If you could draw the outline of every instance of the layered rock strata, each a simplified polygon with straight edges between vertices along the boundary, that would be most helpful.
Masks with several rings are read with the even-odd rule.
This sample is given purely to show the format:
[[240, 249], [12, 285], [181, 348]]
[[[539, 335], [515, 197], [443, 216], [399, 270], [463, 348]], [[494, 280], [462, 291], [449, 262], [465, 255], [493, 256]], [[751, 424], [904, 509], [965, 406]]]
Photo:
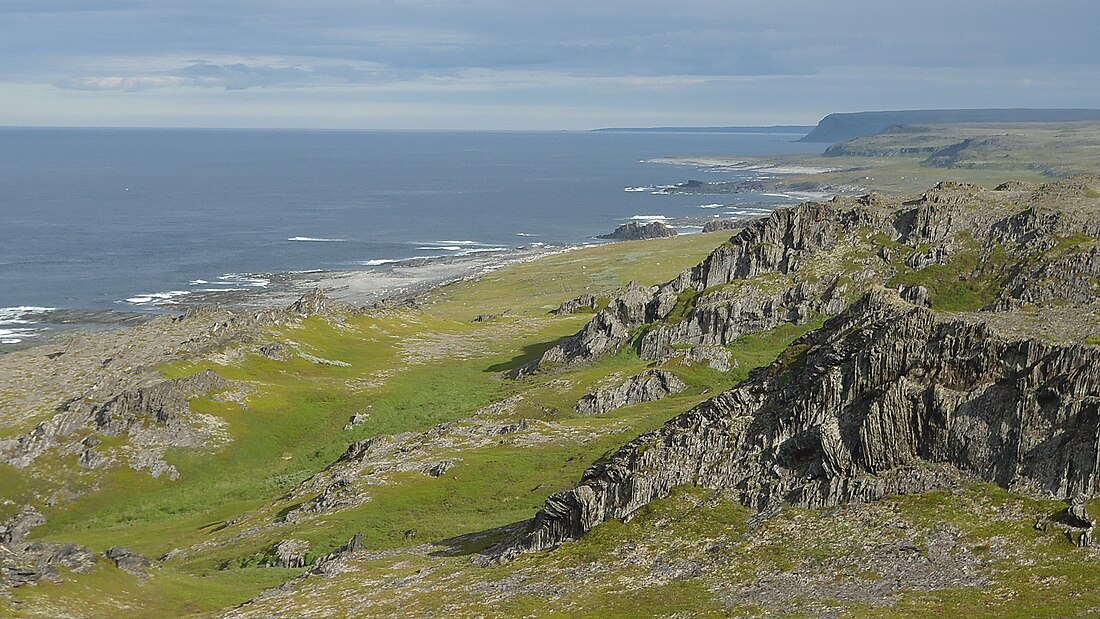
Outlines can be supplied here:
[[649, 369], [617, 386], [604, 389], [599, 389], [582, 397], [574, 407], [577, 412], [587, 415], [599, 415], [629, 405], [660, 400], [668, 396], [685, 390], [688, 385], [674, 374], [666, 370]]
[[757, 371], [744, 383], [671, 420], [659, 430], [645, 434], [589, 469], [576, 489], [553, 495], [520, 537], [499, 548], [498, 557], [507, 559], [525, 551], [550, 548], [583, 535], [599, 522], [629, 515], [680, 485], [693, 485], [730, 492], [746, 505], [765, 512], [787, 505], [820, 507], [949, 487], [964, 479], [988, 480], [1015, 491], [1050, 497], [1092, 496], [1100, 487], [1100, 348], [1000, 337], [981, 322], [943, 316], [905, 302], [889, 291], [872, 292], [820, 329], [798, 340], [772, 365]]

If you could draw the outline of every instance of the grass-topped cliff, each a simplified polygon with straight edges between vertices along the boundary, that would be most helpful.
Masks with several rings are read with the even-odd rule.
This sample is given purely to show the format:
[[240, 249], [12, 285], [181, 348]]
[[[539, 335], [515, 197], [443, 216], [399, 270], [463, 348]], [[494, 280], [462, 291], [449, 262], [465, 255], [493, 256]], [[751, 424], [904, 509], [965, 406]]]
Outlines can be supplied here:
[[1086, 177], [1043, 184], [943, 185], [903, 199], [872, 194], [784, 209], [739, 231], [616, 244], [557, 254], [436, 290], [412, 303], [359, 310], [312, 295], [290, 308], [243, 315], [214, 310], [6, 355], [0, 363], [0, 519], [0, 614], [22, 617], [270, 616], [965, 616], [1088, 616], [1100, 607], [1089, 516], [1093, 473], [1083, 452], [1096, 447], [1094, 363], [1100, 343], [1100, 179]]

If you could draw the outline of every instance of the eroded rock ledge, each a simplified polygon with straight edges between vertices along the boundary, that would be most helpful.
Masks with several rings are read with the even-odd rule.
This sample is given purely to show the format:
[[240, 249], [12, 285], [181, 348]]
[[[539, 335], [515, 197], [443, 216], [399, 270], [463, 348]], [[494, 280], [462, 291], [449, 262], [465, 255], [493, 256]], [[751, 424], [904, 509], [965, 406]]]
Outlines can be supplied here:
[[1002, 337], [980, 322], [942, 315], [903, 301], [893, 292], [880, 289], [866, 295], [822, 328], [796, 341], [773, 365], [757, 371], [745, 382], [627, 444], [614, 455], [588, 469], [577, 488], [551, 496], [524, 533], [497, 549], [496, 558], [507, 559], [527, 551], [547, 549], [580, 537], [600, 522], [628, 516], [681, 484], [731, 491], [743, 504], [765, 512], [785, 505], [819, 507], [950, 487], [967, 478], [987, 480], [1018, 492], [1065, 498], [1097, 492], [1100, 433], [1100, 348]]

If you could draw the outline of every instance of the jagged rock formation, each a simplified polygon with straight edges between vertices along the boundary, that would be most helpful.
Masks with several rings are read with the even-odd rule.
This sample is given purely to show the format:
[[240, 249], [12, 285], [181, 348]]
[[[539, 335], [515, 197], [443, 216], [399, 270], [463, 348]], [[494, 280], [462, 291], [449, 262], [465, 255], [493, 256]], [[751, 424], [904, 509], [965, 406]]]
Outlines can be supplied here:
[[552, 313], [556, 315], [567, 315], [576, 313], [583, 310], [596, 310], [599, 306], [599, 300], [595, 295], [589, 294], [583, 294], [577, 298], [564, 302], [556, 309]]
[[621, 241], [642, 240], [673, 237], [677, 235], [676, 230], [659, 221], [655, 221], [647, 224], [642, 224], [635, 221], [631, 221], [619, 226], [616, 230], [609, 234], [600, 235], [596, 238]]
[[575, 406], [575, 410], [581, 414], [592, 415], [602, 414], [628, 405], [659, 400], [686, 389], [687, 385], [673, 373], [658, 369], [648, 369], [615, 387], [597, 390], [582, 397]]
[[712, 345], [697, 345], [687, 349], [671, 351], [669, 355], [658, 360], [663, 363], [672, 360], [677, 360], [680, 365], [689, 367], [699, 365], [703, 365], [719, 371], [726, 372], [738, 365], [737, 360], [732, 358], [730, 351], [722, 346]]
[[306, 566], [307, 557], [310, 547], [309, 542], [298, 539], [287, 539], [278, 543], [274, 548], [273, 566], [283, 568], [301, 568]]
[[138, 470], [146, 470], [155, 477], [164, 475], [174, 480], [178, 475], [175, 468], [163, 461], [162, 454], [166, 447], [200, 447], [215, 444], [219, 441], [220, 425], [211, 418], [190, 413], [189, 402], [192, 397], [229, 387], [231, 383], [208, 370], [184, 378], [163, 380], [122, 392], [103, 403], [81, 399], [73, 399], [63, 405], [54, 417], [40, 423], [28, 434], [0, 442], [0, 461], [19, 468], [28, 466], [45, 453], [55, 450], [61, 455], [77, 455], [79, 464], [85, 468], [97, 468], [111, 461], [111, 456], [96, 449], [101, 443], [100, 437], [128, 436], [132, 445], [139, 447], [129, 455], [129, 465]]
[[58, 566], [78, 573], [86, 573], [96, 565], [96, 555], [82, 545], [70, 543], [33, 541], [35, 542], [0, 543], [0, 591], [6, 588], [34, 584], [43, 579], [56, 583], [63, 582]]
[[[1050, 183], [1033, 190], [1004, 188], [992, 195], [972, 185], [943, 182], [914, 200], [902, 202], [874, 194], [776, 210], [770, 217], [750, 223], [700, 263], [666, 284], [648, 289], [633, 284], [616, 295], [581, 332], [560, 342], [531, 364], [514, 372], [515, 377], [538, 370], [589, 363], [635, 342], [643, 359], [666, 359], [677, 345], [724, 345], [742, 336], [768, 330], [783, 324], [806, 324], [821, 315], [834, 316], [867, 284], [902, 286], [908, 298], [927, 307], [963, 294], [982, 302], [988, 311], [1012, 309], [1028, 304], [1061, 302], [1090, 303], [1100, 292], [1100, 206], [1097, 178], [1087, 177]], [[940, 272], [957, 270], [957, 281], [976, 283], [954, 287]], [[939, 290], [918, 282], [938, 282]]]
[[523, 534], [497, 551], [502, 559], [576, 539], [604, 520], [625, 517], [679, 485], [690, 484], [733, 492], [744, 505], [766, 512], [787, 505], [820, 507], [948, 487], [967, 477], [987, 480], [1019, 492], [1064, 498], [1100, 492], [1100, 348], [1077, 345], [1054, 345], [1034, 338], [1009, 340], [979, 321], [945, 317], [903, 301], [894, 293], [882, 290], [870, 293], [820, 329], [796, 341], [774, 364], [753, 374], [749, 380], [640, 437], [588, 470], [577, 488], [552, 496]]
[[744, 224], [743, 220], [731, 219], [712, 219], [705, 224], [702, 231], [703, 233], [707, 233], [728, 230], [736, 230], [741, 228]]
[[19, 543], [26, 539], [33, 527], [39, 526], [46, 523], [46, 517], [34, 507], [26, 505], [19, 512], [0, 525], [0, 543]]

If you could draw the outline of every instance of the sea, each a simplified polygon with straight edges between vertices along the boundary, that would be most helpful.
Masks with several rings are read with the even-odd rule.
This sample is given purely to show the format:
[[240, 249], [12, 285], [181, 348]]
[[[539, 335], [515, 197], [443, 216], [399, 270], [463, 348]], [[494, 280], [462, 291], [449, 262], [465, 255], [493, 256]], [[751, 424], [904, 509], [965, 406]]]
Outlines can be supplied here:
[[[443, 259], [536, 245], [562, 246], [587, 243], [627, 221], [666, 221], [761, 212], [799, 199], [785, 194], [679, 195], [666, 189], [689, 180], [726, 181], [761, 177], [761, 170], [700, 167], [651, 162], [659, 157], [761, 157], [820, 152], [824, 145], [795, 142], [801, 134], [682, 132], [425, 132], [75, 128], [0, 128], [0, 345], [27, 342], [58, 325], [47, 318], [52, 312], [121, 313], [164, 311], [187, 295], [265, 287], [271, 274], [320, 270], [387, 269], [411, 259]], [[680, 229], [681, 234], [699, 230], [696, 221]]]

